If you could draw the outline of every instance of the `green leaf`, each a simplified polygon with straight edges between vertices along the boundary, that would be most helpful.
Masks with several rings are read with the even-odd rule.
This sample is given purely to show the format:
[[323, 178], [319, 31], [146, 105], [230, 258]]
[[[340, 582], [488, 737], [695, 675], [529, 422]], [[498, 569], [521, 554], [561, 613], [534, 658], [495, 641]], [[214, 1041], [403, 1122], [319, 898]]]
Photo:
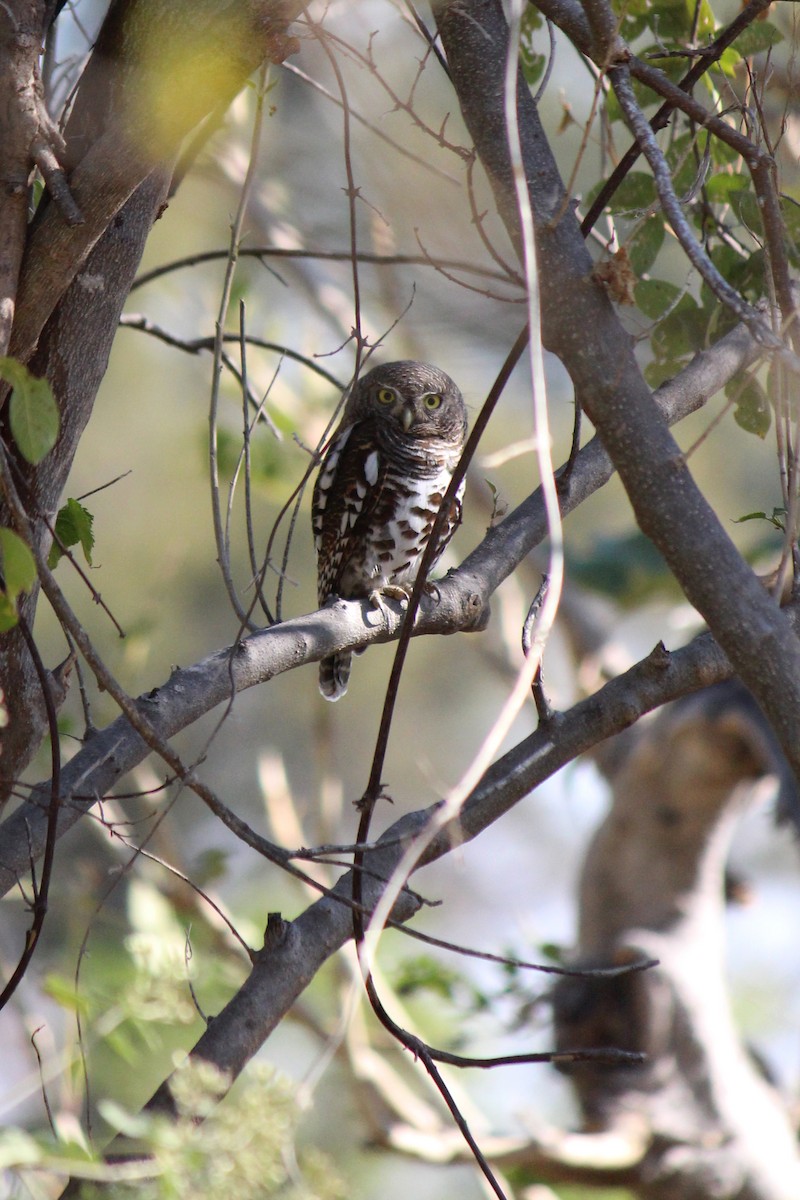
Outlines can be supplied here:
[[[701, 37], [709, 37], [714, 33], [716, 26], [714, 15], [708, 0], [701, 0], [696, 18], [691, 11], [689, 12], [690, 18], [695, 20], [696, 34]], [[692, 1], [692, 10], [694, 7], [694, 2]]]
[[[717, 62], [712, 65], [711, 71], [720, 73], [729, 78], [735, 76], [737, 68], [742, 60], [742, 55], [733, 46], [729, 46], [723, 52]], [[713, 85], [710, 80], [703, 80], [710, 91], [713, 90]]]
[[796, 268], [800, 263], [800, 203], [785, 195], [781, 197], [781, 210], [786, 230], [788, 244], [787, 249], [790, 260]]
[[641, 280], [635, 285], [635, 295], [636, 303], [641, 312], [651, 320], [660, 319], [681, 294], [681, 289], [667, 281], [659, 279]]
[[649, 386], [655, 390], [666, 381], [674, 377], [685, 364], [686, 357], [675, 359], [669, 358], [657, 360], [649, 363], [645, 366], [643, 374]]
[[[76, 545], [81, 545], [87, 564], [92, 565], [92, 553], [94, 546], [93, 515], [78, 501], [70, 497], [59, 511], [55, 522], [55, 533], [65, 547], [70, 548]], [[48, 565], [52, 571], [63, 555], [59, 543], [53, 542], [48, 559]]]
[[70, 1012], [79, 1012], [85, 1017], [89, 1011], [87, 999], [79, 994], [76, 989], [74, 980], [52, 973], [47, 976], [45, 980], [43, 990], [48, 995], [59, 1005]]
[[540, 79], [544, 71], [547, 59], [545, 55], [537, 52], [534, 46], [533, 39], [534, 31], [540, 29], [543, 23], [543, 18], [533, 5], [528, 5], [525, 10], [521, 24], [520, 41], [520, 63], [523, 75], [529, 87], [533, 87]]
[[733, 45], [742, 57], [748, 57], [764, 51], [778, 44], [784, 40], [783, 35], [775, 26], [768, 22], [757, 21], [747, 27], [735, 40]]
[[5, 592], [14, 600], [21, 593], [30, 591], [36, 580], [36, 568], [34, 558], [27, 544], [12, 530], [0, 527], [0, 558], [2, 562], [3, 584]]
[[0, 377], [10, 384], [13, 390], [9, 404], [9, 418], [12, 435], [21, 454], [30, 463], [36, 466], [54, 446], [58, 436], [60, 422], [59, 411], [49, 383], [46, 379], [34, 377], [24, 365], [9, 357], [0, 357]]
[[760, 238], [763, 232], [763, 222], [757, 199], [749, 187], [731, 193], [730, 198], [731, 206], [742, 223], [758, 237]]
[[0, 568], [2, 572], [2, 581], [0, 593], [0, 631], [4, 632], [17, 625], [18, 617], [16, 601], [20, 593], [31, 591], [37, 576], [35, 563], [32, 553], [24, 541], [10, 529], [0, 527]]
[[755, 520], [767, 520], [773, 527], [785, 533], [785, 519], [787, 515], [787, 509], [783, 507], [774, 507], [770, 516], [763, 511], [757, 511], [746, 514], [736, 519], [735, 518], [733, 523], [743, 523]]
[[586, 588], [614, 598], [620, 603], [635, 604], [674, 585], [671, 574], [655, 545], [642, 532], [636, 531], [616, 536], [601, 536], [595, 539], [590, 552], [583, 556], [568, 554], [568, 571], [570, 576]]
[[16, 605], [4, 592], [0, 592], [0, 633], [4, 633], [16, 626], [18, 622], [18, 615]]
[[453, 1000], [458, 986], [462, 981], [462, 977], [455, 971], [429, 956], [421, 955], [402, 960], [395, 969], [393, 983], [398, 995], [409, 996], [423, 990], [431, 992], [445, 999]]
[[734, 417], [738, 425], [746, 431], [764, 439], [771, 425], [771, 408], [765, 391], [757, 380], [752, 379], [743, 386], [732, 383], [726, 386], [726, 395], [735, 402]]
[[660, 320], [651, 337], [651, 347], [657, 358], [664, 359], [680, 359], [702, 348], [707, 338], [709, 315], [701, 310], [691, 296], [684, 294], [673, 308]]
[[645, 209], [654, 203], [657, 195], [654, 180], [650, 174], [642, 171], [632, 171], [625, 178], [609, 203], [609, 207], [612, 212]]
[[650, 270], [657, 257], [665, 238], [665, 229], [663, 217], [659, 214], [654, 214], [641, 224], [626, 244], [632, 269], [637, 276], [641, 276]]
[[725, 203], [729, 202], [734, 193], [747, 189], [750, 185], [749, 179], [742, 175], [733, 175], [720, 173], [709, 178], [706, 182], [706, 193], [709, 199], [718, 203]]

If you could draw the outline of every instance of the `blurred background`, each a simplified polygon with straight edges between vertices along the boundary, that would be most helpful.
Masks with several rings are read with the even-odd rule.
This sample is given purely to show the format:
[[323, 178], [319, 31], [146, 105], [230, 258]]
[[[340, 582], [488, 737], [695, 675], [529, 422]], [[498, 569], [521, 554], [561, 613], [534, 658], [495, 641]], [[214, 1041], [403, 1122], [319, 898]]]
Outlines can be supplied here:
[[[265, 253], [238, 261], [225, 328], [236, 334], [243, 305], [247, 333], [299, 357], [250, 346], [247, 375], [268, 416], [252, 432], [252, 509], [260, 554], [334, 412], [340, 392], [315, 366], [345, 385], [353, 373], [354, 294], [341, 99], [331, 53], [346, 77], [359, 252], [430, 261], [358, 266], [361, 322], [379, 361], [409, 357], [432, 361], [454, 376], [474, 417], [526, 318], [519, 287], [501, 265], [515, 262], [479, 168], [468, 161], [469, 142], [446, 78], [399, 4], [361, 1], [327, 6], [325, 44], [306, 28], [299, 53], [269, 73], [257, 172], [243, 220], [241, 248]], [[250, 945], [259, 946], [267, 911], [296, 917], [312, 896], [241, 845], [189, 793], [159, 792], [163, 767], [149, 760], [102, 811], [106, 822], [122, 822], [116, 839], [99, 819], [84, 819], [58, 846], [52, 905], [32, 967], [1, 1023], [0, 1122], [44, 1125], [41, 1080], [29, 1037], [35, 1028], [50, 1105], [64, 1123], [81, 1117], [83, 1081], [76, 1064], [75, 1011], [84, 1017], [92, 1112], [105, 1095], [135, 1111], [160, 1081], [170, 1052], [193, 1045], [202, 1027], [185, 983], [188, 974], [203, 1012], [216, 1012], [246, 973], [247, 962], [198, 896], [157, 863], [132, 860], [131, 840], [170, 863], [215, 898]], [[235, 639], [239, 631], [216, 560], [208, 477], [210, 353], [191, 344], [214, 335], [233, 219], [250, 158], [256, 87], [241, 94], [190, 170], [151, 236], [141, 274], [165, 270], [132, 292], [91, 423], [78, 453], [68, 491], [94, 513], [92, 581], [126, 633], [122, 640], [65, 562], [59, 580], [117, 678], [135, 696]], [[202, 776], [252, 827], [286, 845], [350, 842], [369, 769], [393, 647], [382, 645], [356, 660], [347, 699], [333, 707], [318, 697], [315, 667], [294, 671], [239, 697], [222, 725], [216, 712], [174, 741], [185, 762], [203, 760]], [[546, 783], [481, 838], [416, 876], [416, 886], [433, 902], [415, 922], [425, 932], [484, 950], [549, 961], [575, 939], [575, 886], [586, 844], [605, 807], [604, 783], [587, 760]], [[394, 804], [376, 813], [375, 834], [404, 812], [427, 806], [458, 781], [490, 727], [520, 665], [520, 626], [547, 564], [546, 549], [498, 592], [487, 632], [412, 643], [384, 773]], [[598, 633], [594, 673], [576, 660], [573, 618], [560, 622], [545, 655], [545, 687], [559, 709], [664, 641], [672, 649], [700, 625], [637, 532], [623, 491], [615, 479], [567, 520], [567, 608]], [[773, 824], [767, 791], [736, 839], [734, 864], [752, 883], [752, 902], [730, 912], [728, 967], [740, 1026], [789, 1089], [798, 1085], [800, 887], [794, 838]], [[369, 1151], [357, 1097], [338, 1062], [324, 1059], [354, 974], [343, 955], [328, 966], [260, 1054], [303, 1087], [309, 1101], [300, 1136], [330, 1151], [355, 1196], [481, 1196], [472, 1168], [435, 1168]], [[521, 1053], [550, 1046], [547, 1005], [533, 1002], [547, 982], [418, 945], [393, 932], [385, 935], [380, 966], [400, 1012], [431, 1040], [477, 1054]], [[719, 396], [675, 432], [700, 483], [735, 542], [770, 569], [780, 542], [766, 521], [737, 524], [737, 518], [781, 504], [774, 438], [746, 433]], [[514, 507], [537, 486], [529, 373], [525, 362], [515, 371], [471, 471], [465, 518], [443, 565], [454, 566], [478, 543], [495, 515]], [[533, 1066], [461, 1076], [458, 1081], [494, 1132], [512, 1132], [574, 1120], [568, 1088], [550, 1068]], [[584, 196], [607, 169], [596, 137], [580, 152], [594, 81], [562, 38], [541, 113], [566, 180], [578, 162], [574, 191]], [[317, 607], [307, 490], [291, 540], [282, 604], [283, 618]], [[232, 373], [223, 371], [219, 417], [223, 506], [242, 443], [242, 395]], [[104, 10], [85, 0], [60, 19], [57, 52], [66, 88]], [[574, 408], [569, 381], [557, 361], [547, 358], [554, 463], [569, 454]], [[252, 599], [241, 479], [231, 507], [232, 573], [244, 606]], [[6, 970], [14, 963], [26, 915], [18, 896], [6, 899], [0, 947]], [[84, 721], [75, 685], [62, 713], [64, 756], [78, 749]], [[37, 627], [50, 665], [67, 653], [57, 626], [42, 602]], [[633, 307], [625, 317], [647, 364], [652, 323]], [[686, 271], [666, 239], [657, 272], [684, 287]], [[91, 693], [92, 719], [101, 727], [117, 714], [107, 696]], [[536, 727], [533, 705], [516, 721], [508, 747]], [[152, 994], [129, 990], [145, 969], [153, 974]], [[30, 771], [29, 782], [47, 775], [46, 748]], [[283, 519], [275, 546], [282, 555], [289, 524]], [[334, 1128], [328, 1112], [333, 1096], [343, 1115]], [[265, 589], [273, 601], [278, 575], [268, 572]]]

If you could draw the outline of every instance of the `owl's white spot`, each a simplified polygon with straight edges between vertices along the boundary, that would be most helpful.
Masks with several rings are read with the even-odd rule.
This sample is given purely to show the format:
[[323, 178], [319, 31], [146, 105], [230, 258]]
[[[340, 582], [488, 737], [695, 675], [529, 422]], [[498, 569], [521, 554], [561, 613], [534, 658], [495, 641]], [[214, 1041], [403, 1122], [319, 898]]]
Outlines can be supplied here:
[[353, 429], [352, 425], [347, 427], [330, 447], [323, 463], [315, 489], [315, 501], [321, 514], [327, 505], [327, 496], [336, 473], [342, 452]]
[[379, 456], [377, 451], [372, 451], [365, 460], [364, 465], [364, 474], [367, 481], [371, 486], [375, 484], [378, 476]]

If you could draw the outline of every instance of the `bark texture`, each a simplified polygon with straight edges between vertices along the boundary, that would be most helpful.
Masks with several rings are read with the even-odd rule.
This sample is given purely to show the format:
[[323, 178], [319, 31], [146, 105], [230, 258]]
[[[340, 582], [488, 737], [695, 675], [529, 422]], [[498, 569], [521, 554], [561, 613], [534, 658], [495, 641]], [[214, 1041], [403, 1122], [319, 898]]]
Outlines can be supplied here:
[[800, 1156], [785, 1104], [743, 1045], [733, 1022], [724, 970], [725, 862], [735, 824], [752, 798], [752, 783], [781, 767], [774, 740], [758, 708], [740, 685], [729, 683], [671, 706], [634, 740], [614, 774], [612, 804], [586, 855], [580, 889], [580, 920], [577, 964], [595, 966], [619, 965], [644, 955], [658, 960], [657, 968], [605, 981], [564, 979], [554, 992], [557, 1041], [564, 1048], [611, 1045], [647, 1054], [644, 1066], [619, 1069], [584, 1064], [565, 1068], [577, 1090], [586, 1119], [586, 1159], [613, 1133], [641, 1146], [634, 1187], [644, 1200], [705, 1200], [715, 1196], [749, 1200], [790, 1200], [800, 1194]]
[[[25, 15], [9, 34], [10, 6], [0, 6], [0, 52], [15, 70], [20, 92], [0, 95], [0, 141], [13, 145], [12, 174], [0, 196], [12, 210], [0, 236], [0, 277], [14, 283], [10, 353], [51, 383], [62, 416], [58, 445], [34, 468], [20, 459], [13, 463], [34, 538], [44, 551], [82, 432], [90, 418], [122, 310], [151, 228], [166, 203], [174, 163], [185, 136], [202, 120], [231, 101], [251, 73], [266, 59], [281, 60], [294, 46], [286, 31], [301, 5], [283, 0], [255, 0], [237, 5], [167, 3], [162, 0], [114, 0], [81, 81], [65, 134], [64, 162], [69, 166], [69, 185], [84, 220], [76, 225], [50, 197], [43, 198], [32, 225], [25, 225], [28, 201], [27, 182], [34, 163], [35, 103], [39, 95], [38, 54], [44, 39], [45, 5], [18, 5]], [[0, 685], [8, 701], [9, 723], [3, 734], [1, 803], [34, 754], [45, 732], [44, 705], [33, 665], [18, 629], [0, 639]], [[23, 616], [32, 625], [38, 600], [37, 592], [23, 602]], [[7, 506], [0, 501], [0, 525], [14, 525]], [[10, 303], [0, 295], [0, 323]], [[14, 264], [22, 264], [17, 281]]]

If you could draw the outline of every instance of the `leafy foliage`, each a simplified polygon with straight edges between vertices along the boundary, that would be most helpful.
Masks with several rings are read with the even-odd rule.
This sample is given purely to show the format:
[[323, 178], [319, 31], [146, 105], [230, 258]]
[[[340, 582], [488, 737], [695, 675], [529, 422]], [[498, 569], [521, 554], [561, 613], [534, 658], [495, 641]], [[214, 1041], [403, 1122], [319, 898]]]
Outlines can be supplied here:
[[13, 390], [10, 400], [10, 412], [9, 416], [11, 431], [19, 451], [28, 462], [34, 465], [40, 462], [55, 446], [58, 436], [60, 421], [59, 411], [48, 379], [34, 377], [26, 366], [9, 357], [1, 357], [0, 362], [0, 377], [12, 386]]
[[14, 627], [18, 622], [17, 599], [21, 593], [31, 592], [37, 578], [36, 565], [31, 551], [25, 543], [12, 529], [0, 528], [0, 568], [2, 572], [2, 588], [0, 592], [0, 632], [6, 631]]
[[80, 544], [87, 563], [92, 566], [92, 552], [94, 547], [93, 516], [80, 502], [70, 497], [58, 512], [55, 525], [55, 533], [58, 540], [53, 542], [47, 563], [52, 570], [64, 555], [59, 542], [67, 549]]
[[134, 1164], [107, 1165], [80, 1139], [64, 1135], [57, 1139], [11, 1130], [0, 1132], [0, 1170], [19, 1172], [37, 1195], [37, 1177], [50, 1173], [69, 1174], [84, 1181], [80, 1191], [81, 1200], [93, 1200], [97, 1196], [143, 1200], [217, 1200], [225, 1194], [248, 1200], [279, 1196], [288, 1200], [341, 1200], [347, 1193], [331, 1162], [317, 1151], [297, 1154], [293, 1149], [299, 1113], [291, 1085], [267, 1067], [253, 1066], [229, 1094], [229, 1081], [208, 1063], [193, 1062], [177, 1066], [170, 1085], [178, 1113], [177, 1119], [154, 1113], [131, 1114], [111, 1101], [101, 1106], [108, 1121], [119, 1132], [136, 1141], [145, 1160]]

